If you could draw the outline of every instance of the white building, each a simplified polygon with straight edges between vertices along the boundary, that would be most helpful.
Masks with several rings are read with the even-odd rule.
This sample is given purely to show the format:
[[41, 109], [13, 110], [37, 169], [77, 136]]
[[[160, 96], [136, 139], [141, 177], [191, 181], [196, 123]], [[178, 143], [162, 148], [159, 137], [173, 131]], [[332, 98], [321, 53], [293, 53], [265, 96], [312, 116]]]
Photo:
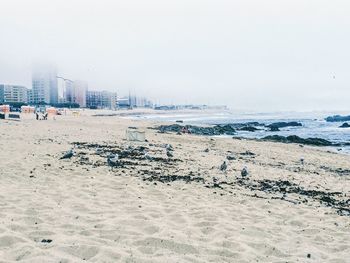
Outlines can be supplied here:
[[11, 85], [0, 84], [0, 103], [27, 103], [28, 101], [28, 92], [27, 88], [23, 86]]

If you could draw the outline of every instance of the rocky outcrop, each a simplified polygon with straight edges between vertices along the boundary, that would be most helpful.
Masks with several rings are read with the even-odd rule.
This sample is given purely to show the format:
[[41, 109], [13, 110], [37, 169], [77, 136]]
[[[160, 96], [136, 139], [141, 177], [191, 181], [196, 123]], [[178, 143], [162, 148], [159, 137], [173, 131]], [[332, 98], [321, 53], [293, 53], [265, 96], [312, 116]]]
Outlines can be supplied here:
[[350, 128], [350, 125], [348, 123], [344, 123], [340, 126], [338, 127], [340, 128]]
[[259, 130], [259, 129], [253, 126], [243, 126], [245, 127], [239, 128], [239, 131], [245, 131], [254, 132], [258, 130]]
[[256, 122], [247, 122], [243, 123], [230, 123], [225, 125], [229, 125], [233, 128], [238, 130], [246, 127], [262, 127], [266, 126], [262, 123]]
[[201, 126], [187, 125], [171, 124], [173, 125], [163, 125], [156, 127], [160, 132], [165, 133], [163, 132], [168, 132], [181, 133], [184, 129], [190, 133], [192, 134], [199, 135], [205, 135], [209, 136], [220, 135], [234, 135], [236, 134], [236, 130], [230, 125], [218, 125], [206, 127]]
[[324, 119], [328, 122], [343, 122], [350, 121], [350, 115], [346, 116], [337, 115], [331, 116], [330, 116]]
[[276, 135], [271, 135], [273, 136], [267, 136], [263, 138], [261, 140], [278, 142], [287, 143], [293, 143], [309, 145], [318, 146], [334, 146], [336, 145], [329, 141], [321, 138], [302, 138], [298, 136], [295, 135], [287, 136], [288, 137]]
[[303, 125], [299, 122], [292, 121], [294, 122], [279, 122], [273, 123], [269, 125], [265, 126], [271, 129], [269, 130], [271, 131], [279, 131], [280, 128], [291, 127], [300, 127]]

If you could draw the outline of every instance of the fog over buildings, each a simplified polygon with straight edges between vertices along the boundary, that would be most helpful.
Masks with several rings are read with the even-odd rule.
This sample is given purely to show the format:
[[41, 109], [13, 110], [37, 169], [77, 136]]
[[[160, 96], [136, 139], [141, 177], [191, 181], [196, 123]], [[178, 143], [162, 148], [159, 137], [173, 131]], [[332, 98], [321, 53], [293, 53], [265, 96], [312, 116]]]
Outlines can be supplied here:
[[[51, 63], [57, 67], [57, 74], [68, 79], [81, 80], [77, 89], [82, 99], [87, 85], [89, 90], [105, 90], [126, 95], [130, 92], [164, 103], [225, 104], [234, 109], [265, 110], [349, 110], [350, 86], [350, 2], [346, 0], [265, 0], [176, 0], [125, 1], [115, 0], [86, 1], [80, 0], [61, 1], [55, 0], [2, 0], [0, 11], [0, 83], [32, 88], [32, 69], [38, 62]], [[40, 96], [40, 89], [57, 89], [60, 95], [60, 82], [56, 88], [46, 82], [38, 83], [37, 93], [30, 96]], [[59, 96], [55, 98], [51, 96], [53, 101], [59, 101]]]

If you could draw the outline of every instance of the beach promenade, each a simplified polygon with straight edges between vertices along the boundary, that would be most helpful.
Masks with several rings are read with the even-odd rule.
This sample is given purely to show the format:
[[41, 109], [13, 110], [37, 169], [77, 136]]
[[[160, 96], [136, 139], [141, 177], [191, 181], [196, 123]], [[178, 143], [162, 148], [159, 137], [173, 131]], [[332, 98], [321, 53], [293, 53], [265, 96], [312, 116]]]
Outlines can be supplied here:
[[[350, 160], [348, 155], [327, 152], [326, 148], [238, 139], [198, 136], [188, 134], [162, 133], [150, 128], [159, 125], [154, 122], [127, 119], [114, 116], [93, 116], [91, 110], [79, 116], [57, 116], [55, 120], [39, 121], [28, 119], [20, 121], [0, 121], [0, 262], [223, 262], [349, 262], [350, 248]], [[129, 126], [145, 131], [147, 142], [131, 142], [126, 140], [125, 133]], [[61, 159], [65, 152], [72, 149], [74, 153], [71, 158]], [[111, 154], [118, 158], [114, 166], [107, 160]], [[219, 169], [225, 160], [227, 169]]]

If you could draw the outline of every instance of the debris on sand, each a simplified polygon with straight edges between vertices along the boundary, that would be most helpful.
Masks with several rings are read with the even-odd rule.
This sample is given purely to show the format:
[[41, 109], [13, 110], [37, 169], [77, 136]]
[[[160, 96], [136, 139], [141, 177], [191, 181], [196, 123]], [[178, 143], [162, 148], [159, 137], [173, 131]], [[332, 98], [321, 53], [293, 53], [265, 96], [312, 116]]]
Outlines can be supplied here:
[[[291, 181], [285, 180], [270, 180], [268, 179], [258, 180], [251, 176], [246, 166], [241, 171], [241, 176], [226, 178], [226, 180], [220, 180], [213, 175], [201, 170], [192, 171], [193, 167], [190, 163], [184, 167], [177, 162], [194, 162], [190, 159], [181, 159], [169, 158], [169, 154], [172, 154], [173, 148], [171, 145], [158, 144], [149, 144], [146, 146], [125, 146], [112, 143], [95, 144], [79, 142], [74, 143], [78, 158], [72, 159], [75, 164], [80, 165], [91, 165], [92, 167], [107, 166], [125, 168], [135, 172], [129, 173], [131, 177], [134, 176], [145, 182], [162, 183], [169, 185], [177, 181], [188, 183], [199, 183], [203, 186], [209, 189], [215, 189], [213, 193], [220, 193], [220, 195], [231, 194], [238, 188], [244, 188], [254, 193], [248, 196], [256, 198], [277, 199], [295, 204], [319, 205], [319, 204], [335, 209], [340, 216], [350, 216], [350, 200], [345, 193], [340, 192], [320, 191], [318, 188], [314, 189], [308, 189]], [[324, 166], [318, 168], [331, 173], [335, 173], [343, 175], [350, 174], [350, 170], [338, 169]], [[256, 154], [248, 150], [238, 154], [246, 161], [250, 158], [255, 158]], [[226, 173], [228, 167], [226, 159], [218, 168], [213, 167], [213, 171], [219, 173], [219, 171]], [[119, 176], [127, 174], [125, 169], [111, 169], [115, 176]], [[164, 150], [166, 151], [168, 158], [164, 157]], [[258, 193], [264, 193], [264, 196], [259, 196]], [[228, 151], [230, 157], [234, 153]], [[99, 154], [95, 155], [98, 148]]]
[[[98, 156], [105, 158], [113, 154], [118, 154], [118, 166], [122, 167], [134, 165], [135, 166], [141, 166], [148, 165], [144, 162], [147, 161], [161, 162], [164, 164], [171, 165], [177, 162], [180, 162], [181, 160], [174, 158], [165, 158], [158, 154], [160, 153], [164, 153], [164, 149], [159, 149], [159, 147], [163, 148], [163, 145], [153, 145], [153, 150], [148, 147], [140, 145], [134, 147], [130, 145], [124, 146], [113, 144], [102, 144], [92, 143], [78, 142], [74, 142], [75, 147], [81, 151], [86, 150], [91, 154], [91, 150], [95, 156], [96, 149], [99, 149], [99, 153]], [[99, 166], [103, 164], [103, 162], [100, 162], [95, 166]], [[151, 154], [150, 152], [154, 152], [156, 154]], [[170, 148], [169, 149], [172, 149], [172, 145]], [[168, 150], [169, 153], [172, 152]], [[108, 164], [108, 157], [107, 162]]]
[[174, 149], [172, 145], [170, 144], [166, 144], [165, 147], [167, 151], [174, 151]]
[[249, 181], [241, 179], [242, 180], [237, 180], [237, 184], [253, 191], [260, 191], [264, 192], [268, 194], [281, 194], [284, 196], [278, 199], [285, 200], [286, 194], [293, 194], [293, 198], [298, 200], [291, 201], [292, 203], [299, 204], [308, 202], [305, 197], [318, 202], [328, 207], [336, 208], [338, 215], [350, 215], [350, 199], [346, 199], [346, 195], [340, 192], [330, 192], [315, 190], [308, 190], [302, 187], [287, 180], [269, 180], [267, 179], [263, 180]]
[[167, 149], [166, 152], [166, 154], [168, 158], [172, 158], [173, 156], [172, 152]]
[[225, 160], [220, 166], [219, 170], [220, 168], [220, 171], [225, 172], [226, 172], [227, 168], [227, 165]]
[[226, 158], [228, 160], [236, 160], [236, 158], [232, 153], [231, 155], [227, 155]]
[[110, 154], [107, 158], [107, 162], [109, 166], [114, 167], [120, 166], [119, 159], [119, 158], [118, 154]]
[[324, 166], [320, 166], [320, 169], [324, 170], [324, 171], [336, 174], [341, 176], [350, 175], [350, 171], [349, 169], [337, 168], [333, 168], [329, 167], [322, 165]]
[[145, 152], [145, 156], [144, 154], [146, 160], [151, 161], [153, 160], [153, 157], [147, 152]]
[[249, 175], [247, 167], [244, 167], [241, 172], [241, 176], [243, 177], [247, 177]]
[[154, 182], [154, 181], [164, 183], [168, 183], [176, 181], [183, 181], [187, 183], [193, 182], [197, 182], [204, 183], [205, 180], [203, 178], [199, 177], [194, 177], [187, 175], [183, 176], [179, 175], [160, 175], [152, 174], [151, 176], [145, 177], [144, 176], [143, 181], [147, 181]]
[[41, 242], [44, 243], [50, 243], [54, 240], [48, 239], [42, 239]]
[[95, 151], [95, 152], [97, 155], [101, 155], [103, 152], [104, 151], [100, 148], [97, 148]]
[[59, 159], [71, 159], [69, 158], [73, 157], [74, 153], [73, 149], [68, 150], [70, 151], [65, 152], [61, 158]]
[[247, 151], [240, 153], [240, 155], [245, 156], [249, 156], [254, 157], [256, 154], [252, 152], [247, 150]]

